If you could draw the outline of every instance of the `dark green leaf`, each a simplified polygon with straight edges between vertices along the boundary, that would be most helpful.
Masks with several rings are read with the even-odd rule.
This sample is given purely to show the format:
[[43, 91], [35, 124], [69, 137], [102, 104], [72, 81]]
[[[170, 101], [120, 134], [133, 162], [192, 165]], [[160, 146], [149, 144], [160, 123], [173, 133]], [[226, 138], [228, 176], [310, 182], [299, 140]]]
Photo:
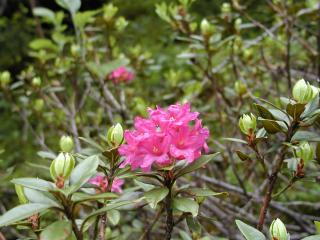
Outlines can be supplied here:
[[262, 118], [266, 119], [275, 120], [275, 119], [270, 111], [261, 105], [257, 104], [254, 104], [254, 105], [256, 108], [258, 112], [258, 115]]
[[10, 181], [15, 184], [16, 184], [29, 188], [42, 191], [47, 191], [54, 190], [55, 188], [54, 184], [50, 182], [37, 178], [17, 178]]
[[320, 142], [320, 135], [314, 132], [304, 131], [299, 131], [295, 133], [291, 140], [292, 142], [297, 141], [305, 141], [316, 142]]
[[229, 194], [226, 192], [215, 192], [209, 189], [203, 188], [186, 188], [188, 189], [183, 189], [183, 192], [185, 192], [193, 196], [199, 197], [203, 197], [214, 196], [223, 195], [227, 196]]
[[71, 186], [67, 189], [67, 193], [72, 193], [76, 191], [83, 185], [88, 182], [88, 181], [96, 172], [96, 170], [99, 164], [99, 159], [97, 155], [95, 155], [87, 158], [78, 164], [74, 169], [71, 174], [70, 179], [70, 184]]
[[101, 199], [107, 200], [117, 198], [118, 196], [118, 195], [114, 193], [107, 192], [105, 193], [104, 193], [92, 195], [85, 193], [74, 193], [72, 196], [72, 201], [76, 202], [77, 203], [88, 201], [93, 201]]
[[247, 142], [241, 139], [233, 138], [222, 138], [225, 140], [235, 142], [246, 144], [249, 144]]
[[169, 191], [169, 189], [165, 187], [161, 187], [163, 188], [155, 188], [149, 191], [144, 193], [144, 196], [146, 200], [149, 204], [151, 208], [156, 208], [157, 204], [161, 201], [168, 195]]
[[41, 240], [71, 240], [72, 238], [72, 230], [71, 223], [67, 221], [63, 220], [59, 221], [57, 221], [53, 223], [48, 226], [41, 232], [40, 237]]
[[173, 202], [173, 208], [180, 211], [185, 212], [191, 213], [193, 217], [196, 217], [198, 214], [199, 207], [198, 203], [191, 199], [187, 198], [174, 198], [172, 204]]
[[236, 224], [241, 232], [245, 237], [248, 240], [266, 240], [265, 236], [259, 231], [256, 229], [250, 226], [239, 220], [236, 220]]
[[61, 206], [50, 193], [36, 190], [28, 188], [24, 188], [24, 193], [26, 197], [30, 202], [31, 203], [37, 203], [51, 205], [57, 207], [61, 207]]
[[1, 216], [0, 217], [0, 227], [9, 225], [21, 220], [25, 219], [33, 215], [34, 214], [39, 213], [43, 211], [52, 207], [54, 207], [52, 205], [35, 203], [30, 203], [26, 204], [20, 205], [8, 211]]
[[272, 134], [283, 131], [283, 130], [280, 125], [278, 121], [273, 120], [263, 119], [259, 118], [261, 119], [257, 119], [262, 122], [263, 126], [268, 133]]
[[241, 160], [244, 161], [251, 160], [250, 156], [244, 153], [242, 153], [242, 152], [237, 150], [236, 153]]
[[302, 104], [298, 103], [296, 104], [288, 104], [286, 110], [289, 115], [294, 119], [298, 119], [305, 109], [305, 104]]

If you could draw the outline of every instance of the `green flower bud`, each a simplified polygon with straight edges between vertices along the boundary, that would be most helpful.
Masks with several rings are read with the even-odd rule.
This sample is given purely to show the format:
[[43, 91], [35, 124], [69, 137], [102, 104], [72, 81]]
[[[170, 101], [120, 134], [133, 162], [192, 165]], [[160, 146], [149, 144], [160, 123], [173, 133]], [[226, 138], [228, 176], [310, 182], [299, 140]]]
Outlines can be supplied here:
[[41, 84], [41, 78], [39, 77], [34, 77], [32, 80], [32, 86], [37, 87], [39, 87]]
[[235, 20], [234, 27], [238, 33], [239, 31], [240, 33], [240, 27], [242, 23], [242, 19], [240, 18], [238, 18]]
[[103, 19], [107, 22], [108, 22], [114, 17], [118, 10], [119, 9], [112, 4], [107, 4], [109, 5], [104, 6], [103, 11]]
[[24, 204], [28, 203], [28, 200], [25, 195], [24, 191], [24, 187], [20, 185], [16, 184], [15, 185], [15, 190], [19, 200], [20, 204]]
[[77, 57], [75, 56], [79, 56], [80, 52], [80, 46], [75, 44], [72, 44], [70, 49], [72, 56]]
[[247, 88], [245, 84], [241, 81], [236, 81], [234, 85], [234, 89], [236, 93], [240, 96], [243, 95], [247, 92]]
[[289, 234], [288, 234], [285, 226], [281, 220], [277, 218], [277, 219], [273, 221], [270, 227], [270, 234], [273, 239], [282, 240], [288, 240], [289, 238]]
[[117, 123], [117, 124], [113, 126], [110, 128], [109, 129], [107, 133], [107, 140], [109, 144], [113, 146], [117, 146], [121, 145], [124, 139], [124, 132], [122, 127], [121, 124]]
[[73, 139], [69, 136], [62, 136], [60, 139], [59, 145], [60, 143], [60, 149], [64, 152], [71, 152], [73, 150], [74, 144]]
[[313, 159], [314, 159], [314, 151], [312, 146], [307, 142], [301, 142], [296, 150], [296, 156], [301, 159], [305, 162], [307, 162]]
[[223, 13], [230, 13], [231, 11], [231, 5], [228, 3], [226, 2], [222, 4], [221, 11]]
[[251, 112], [250, 115], [246, 114], [243, 114], [241, 118], [239, 120], [239, 125], [240, 129], [244, 134], [249, 135], [253, 133], [256, 129], [256, 125], [257, 125], [256, 121], [256, 117]]
[[33, 106], [36, 111], [39, 112], [43, 109], [44, 105], [44, 100], [39, 98], [40, 99], [36, 99], [34, 103], [34, 106]]
[[201, 22], [201, 25], [200, 26], [202, 35], [206, 37], [210, 37], [214, 32], [215, 31], [215, 27], [211, 24], [205, 19], [204, 18]]
[[299, 103], [305, 104], [311, 101], [316, 95], [319, 91], [317, 88], [311, 85], [303, 79], [301, 79], [295, 84], [292, 91], [293, 99], [297, 101]]
[[123, 17], [119, 17], [116, 21], [115, 25], [117, 30], [121, 32], [123, 29], [124, 31], [124, 28], [128, 25], [128, 21]]
[[71, 173], [74, 168], [75, 164], [75, 160], [71, 153], [60, 153], [52, 162], [50, 168], [50, 173], [53, 180], [58, 181], [62, 179], [63, 180], [67, 180], [69, 177]]
[[11, 80], [11, 76], [10, 72], [6, 71], [5, 71], [1, 73], [0, 76], [0, 83], [2, 88], [3, 86], [3, 88], [7, 86], [10, 82]]

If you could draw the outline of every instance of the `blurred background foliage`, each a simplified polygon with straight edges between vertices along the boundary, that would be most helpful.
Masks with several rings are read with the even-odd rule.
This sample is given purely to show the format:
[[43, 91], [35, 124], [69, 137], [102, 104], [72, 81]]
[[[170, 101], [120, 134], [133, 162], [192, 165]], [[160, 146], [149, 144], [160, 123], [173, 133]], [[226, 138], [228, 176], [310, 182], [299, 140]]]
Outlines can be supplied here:
[[[210, 146], [213, 151], [224, 151], [223, 159], [209, 167], [208, 171], [214, 178], [238, 185], [239, 177], [246, 181], [247, 191], [256, 189], [259, 170], [252, 176], [241, 161], [233, 153], [238, 145], [224, 142], [222, 137], [233, 137], [240, 134], [236, 124], [240, 115], [253, 109], [251, 103], [259, 96], [280, 104], [278, 97], [288, 95], [294, 82], [302, 77], [316, 85], [320, 75], [320, 32], [318, 0], [287, 1], [277, 0], [216, 1], [204, 0], [190, 1], [138, 0], [132, 1], [124, 0], [102, 1], [82, 0], [81, 7], [76, 18], [55, 1], [17, 0], [0, 0], [0, 72], [8, 71], [12, 74], [10, 86], [3, 86], [0, 95], [0, 145], [1, 193], [6, 194], [5, 208], [9, 208], [14, 194], [8, 182], [12, 176], [47, 175], [37, 163], [49, 164], [48, 154], [58, 151], [57, 142], [60, 136], [65, 133], [72, 135], [75, 139], [79, 136], [90, 137], [98, 141], [112, 123], [120, 122], [129, 128], [135, 115], [145, 115], [147, 106], [165, 106], [177, 102], [190, 101], [194, 109], [200, 112], [204, 122], [211, 132]], [[135, 72], [135, 80], [130, 84], [113, 86], [106, 78], [111, 69], [119, 65], [126, 65]], [[311, 193], [300, 191], [284, 196], [281, 200], [295, 199], [312, 202], [319, 198], [318, 184], [301, 182], [300, 189], [312, 188]], [[201, 22], [205, 17], [215, 29], [208, 39], [200, 28]], [[160, 6], [172, 6], [172, 18], [167, 22], [165, 18]], [[84, 145], [77, 140], [78, 150], [85, 151]], [[113, 16], [110, 6], [117, 7], [119, 11]], [[108, 90], [116, 99], [116, 104], [108, 96]], [[111, 16], [108, 21], [104, 16]], [[229, 233], [222, 232], [223, 237]]]

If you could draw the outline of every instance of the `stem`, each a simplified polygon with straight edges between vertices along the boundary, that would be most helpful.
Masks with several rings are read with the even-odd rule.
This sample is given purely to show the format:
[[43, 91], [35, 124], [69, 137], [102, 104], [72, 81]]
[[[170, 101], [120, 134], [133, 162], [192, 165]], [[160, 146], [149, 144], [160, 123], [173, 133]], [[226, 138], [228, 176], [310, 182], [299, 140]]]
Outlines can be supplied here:
[[[267, 212], [271, 201], [272, 199], [272, 193], [280, 171], [285, 158], [286, 152], [288, 148], [288, 146], [284, 145], [286, 146], [283, 146], [280, 152], [280, 154], [277, 160], [277, 163], [272, 173], [269, 177], [268, 186], [267, 191], [264, 198], [262, 206], [260, 210], [259, 218], [257, 228], [258, 230], [262, 230]], [[297, 126], [297, 122], [294, 120], [291, 124], [288, 130], [285, 142], [290, 142], [293, 135], [294, 135], [296, 126]]]
[[167, 215], [166, 222], [166, 231], [165, 238], [166, 240], [170, 240], [171, 238], [172, 233], [174, 224], [173, 217], [173, 213], [172, 206], [171, 201], [172, 203], [171, 190], [171, 186], [170, 186], [168, 195], [166, 197], [165, 202], [165, 206]]

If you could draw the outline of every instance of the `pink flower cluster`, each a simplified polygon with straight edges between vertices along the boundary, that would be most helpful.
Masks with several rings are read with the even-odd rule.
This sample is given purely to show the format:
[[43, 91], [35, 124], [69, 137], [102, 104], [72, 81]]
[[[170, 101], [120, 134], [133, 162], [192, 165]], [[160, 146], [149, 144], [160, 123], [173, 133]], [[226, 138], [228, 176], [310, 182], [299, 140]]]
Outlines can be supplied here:
[[125, 67], [123, 65], [112, 72], [109, 76], [109, 80], [113, 81], [116, 84], [118, 84], [122, 82], [129, 82], [134, 79], [134, 74]]
[[183, 104], [185, 105], [178, 104], [169, 106], [166, 110], [159, 107], [155, 109], [148, 109], [149, 115], [149, 119], [144, 119], [139, 117], [135, 118], [134, 124], [135, 130], [131, 131], [126, 131], [124, 135], [127, 144], [123, 144], [119, 149], [119, 153], [126, 157], [121, 166], [131, 165], [132, 170], [139, 167], [144, 171], [150, 171], [153, 164], [157, 167], [162, 167], [171, 165], [180, 160], [186, 160], [189, 164], [200, 157], [202, 149], [209, 151], [206, 142], [209, 136], [209, 130], [202, 127], [201, 121], [198, 117], [199, 113], [190, 111], [190, 103]]
[[[100, 175], [98, 175], [93, 178], [90, 179], [89, 182], [90, 183], [94, 185], [98, 186], [100, 192], [102, 192], [102, 193], [107, 191], [108, 184], [108, 180], [107, 177]], [[121, 186], [124, 184], [124, 180], [116, 178], [113, 181], [112, 185], [111, 192], [120, 193], [122, 192]]]

